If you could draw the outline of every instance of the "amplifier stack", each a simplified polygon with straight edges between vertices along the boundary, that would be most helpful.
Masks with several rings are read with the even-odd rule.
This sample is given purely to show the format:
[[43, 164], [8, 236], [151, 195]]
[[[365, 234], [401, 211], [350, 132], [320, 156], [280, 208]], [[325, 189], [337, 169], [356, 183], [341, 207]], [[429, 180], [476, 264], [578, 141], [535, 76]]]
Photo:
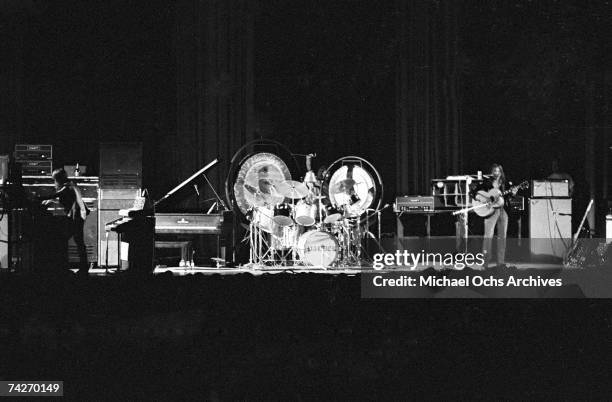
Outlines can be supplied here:
[[140, 189], [142, 185], [142, 143], [100, 143], [99, 171], [100, 175], [100, 190], [98, 224], [99, 235], [98, 260], [100, 266], [119, 266], [119, 252], [117, 244], [117, 232], [105, 232], [105, 224], [119, 217], [119, 210], [132, 208], [136, 199], [140, 194]]
[[397, 196], [394, 205], [394, 210], [397, 214], [397, 212], [411, 213], [416, 213], [433, 212], [435, 208], [434, 202], [435, 204], [434, 196], [429, 196], [416, 195], [412, 196]]
[[14, 154], [15, 162], [20, 164], [23, 177], [24, 176], [50, 176], [53, 168], [53, 145], [16, 144]]

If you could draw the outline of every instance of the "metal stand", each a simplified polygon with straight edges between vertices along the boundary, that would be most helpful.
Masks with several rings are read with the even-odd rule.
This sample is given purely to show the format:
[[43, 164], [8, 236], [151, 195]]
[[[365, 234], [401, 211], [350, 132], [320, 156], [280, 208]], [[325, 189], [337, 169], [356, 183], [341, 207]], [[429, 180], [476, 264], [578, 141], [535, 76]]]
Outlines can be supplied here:
[[[464, 216], [463, 222], [464, 244], [464, 253], [467, 253], [468, 249], [469, 232], [468, 219], [469, 215], [469, 211], [465, 211]], [[465, 203], [467, 207], [469, 207], [471, 203], [470, 204], [469, 197], [469, 186], [471, 182], [471, 179], [467, 179], [465, 183]]]
[[[372, 239], [376, 244], [380, 252], [385, 252], [380, 242], [381, 240], [381, 218], [382, 210], [386, 208], [386, 206], [381, 209], [375, 211], [377, 218], [377, 237], [369, 230], [369, 216], [366, 215], [366, 227], [364, 232], [363, 230], [363, 237], [359, 243], [363, 243], [363, 240], [367, 240], [368, 237]], [[361, 244], [368, 257], [372, 257], [367, 253], [367, 247], [365, 247]]]
[[270, 242], [266, 237], [265, 232], [251, 220], [249, 227], [249, 236], [250, 248], [249, 267], [255, 269], [261, 269], [269, 261], [273, 260], [272, 256], [273, 250], [270, 246]]

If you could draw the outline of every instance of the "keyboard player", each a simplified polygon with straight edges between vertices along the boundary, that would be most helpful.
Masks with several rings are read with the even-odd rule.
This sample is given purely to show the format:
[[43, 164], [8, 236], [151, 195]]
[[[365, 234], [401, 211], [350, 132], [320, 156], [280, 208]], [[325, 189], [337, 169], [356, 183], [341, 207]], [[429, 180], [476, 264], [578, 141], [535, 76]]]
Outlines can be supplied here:
[[[57, 198], [62, 206], [66, 215], [67, 221], [67, 230], [69, 235], [73, 238], [78, 250], [79, 260], [79, 266], [78, 275], [88, 275], [89, 266], [84, 238], [84, 224], [86, 219], [90, 212], [83, 200], [80, 192], [77, 186], [73, 182], [69, 180], [65, 169], [56, 169], [52, 174], [55, 184], [56, 191], [52, 194], [48, 196], [42, 197], [40, 199], [44, 205], [49, 205], [52, 199]], [[56, 228], [59, 233], [61, 228]]]

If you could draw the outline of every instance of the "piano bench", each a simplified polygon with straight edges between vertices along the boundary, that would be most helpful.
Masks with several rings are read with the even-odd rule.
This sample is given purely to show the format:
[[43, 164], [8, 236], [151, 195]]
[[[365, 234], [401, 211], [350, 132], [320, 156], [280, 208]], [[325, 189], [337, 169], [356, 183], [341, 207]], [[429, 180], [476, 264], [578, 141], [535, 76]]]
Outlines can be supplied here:
[[192, 254], [192, 241], [155, 241], [155, 249], [174, 249], [181, 248], [181, 259], [186, 262], [191, 260]]

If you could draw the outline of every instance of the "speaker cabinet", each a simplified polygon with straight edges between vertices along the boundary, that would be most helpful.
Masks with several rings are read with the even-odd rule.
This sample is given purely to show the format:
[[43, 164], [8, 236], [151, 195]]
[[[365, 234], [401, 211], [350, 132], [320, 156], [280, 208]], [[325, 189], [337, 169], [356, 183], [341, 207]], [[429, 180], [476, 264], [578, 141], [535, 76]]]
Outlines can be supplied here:
[[99, 235], [98, 262], [100, 266], [118, 266], [117, 233], [105, 231], [105, 224], [119, 218], [119, 210], [133, 207], [134, 201], [137, 196], [142, 185], [142, 143], [101, 143], [100, 148], [100, 187], [99, 210], [98, 229]]
[[134, 201], [139, 194], [139, 189], [110, 189], [100, 188], [100, 201], [99, 208], [102, 210], [116, 210], [130, 208], [134, 206]]
[[569, 180], [555, 180], [547, 179], [545, 180], [533, 180], [531, 187], [531, 196], [534, 198], [540, 197], [547, 198], [553, 197], [558, 198], [570, 197], [569, 190]]
[[[97, 207], [92, 209], [92, 208], [88, 206], [91, 212], [87, 218], [84, 225], [84, 239], [86, 247], [88, 262], [93, 263], [98, 262], [98, 211]], [[74, 241], [71, 237], [68, 243], [68, 255], [70, 263], [76, 263], [80, 262], [77, 248]]]
[[31, 218], [29, 212], [23, 209], [14, 209], [11, 211], [0, 207], [0, 268], [4, 269], [9, 268], [16, 270], [18, 272], [31, 272], [33, 267], [33, 261], [34, 255], [32, 246], [33, 231], [38, 228], [33, 227]]
[[9, 174], [9, 156], [7, 155], [0, 155], [0, 186], [1, 186], [8, 182]]
[[117, 234], [114, 232], [105, 232], [105, 224], [119, 218], [118, 214], [118, 210], [101, 210], [99, 213], [99, 239], [98, 262], [99, 266], [118, 266], [118, 257]]
[[133, 207], [135, 198], [138, 194], [138, 190], [130, 189], [100, 189], [98, 229], [99, 235], [98, 262], [99, 266], [118, 266], [118, 260], [117, 235], [115, 232], [105, 232], [105, 224], [120, 218], [119, 213], [119, 209], [127, 209]]
[[0, 268], [9, 268], [8, 255], [8, 243], [9, 239], [8, 224], [8, 216], [5, 210], [0, 207]]
[[128, 188], [137, 189], [142, 187], [142, 143], [101, 143], [99, 153], [100, 161], [100, 167], [99, 172], [101, 188], [117, 188], [124, 189]]
[[541, 198], [530, 200], [529, 210], [530, 224], [530, 244], [532, 257], [546, 257], [563, 258], [571, 244], [572, 231], [572, 202], [571, 198], [560, 199], [558, 198]]

